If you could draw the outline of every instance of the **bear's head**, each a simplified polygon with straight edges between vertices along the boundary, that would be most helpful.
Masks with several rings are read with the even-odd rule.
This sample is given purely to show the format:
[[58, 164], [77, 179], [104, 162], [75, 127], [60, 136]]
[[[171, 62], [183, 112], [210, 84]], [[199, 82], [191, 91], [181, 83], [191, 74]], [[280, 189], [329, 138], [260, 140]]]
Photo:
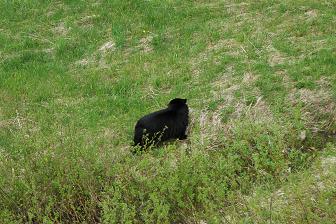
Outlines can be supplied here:
[[187, 99], [176, 98], [172, 100], [171, 100], [168, 105], [168, 107], [173, 108], [171, 107], [177, 108], [187, 106], [186, 103], [187, 103]]

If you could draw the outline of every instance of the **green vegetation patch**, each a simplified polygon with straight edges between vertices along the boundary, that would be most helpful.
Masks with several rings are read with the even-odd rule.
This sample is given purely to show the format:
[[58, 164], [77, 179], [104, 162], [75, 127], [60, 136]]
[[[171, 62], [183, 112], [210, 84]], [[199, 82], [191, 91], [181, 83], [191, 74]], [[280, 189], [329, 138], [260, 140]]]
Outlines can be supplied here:
[[[101, 1], [1, 1], [0, 6], [0, 223], [72, 223], [76, 222], [129, 223], [288, 223], [292, 222], [313, 223], [335, 223], [335, 190], [332, 184], [336, 180], [332, 174], [336, 140], [336, 94], [335, 19], [336, 3], [332, 1], [211, 1]], [[190, 109], [190, 126], [187, 140], [167, 143], [158, 148], [134, 156], [131, 151], [134, 124], [140, 116], [163, 107], [174, 97], [187, 98]]]

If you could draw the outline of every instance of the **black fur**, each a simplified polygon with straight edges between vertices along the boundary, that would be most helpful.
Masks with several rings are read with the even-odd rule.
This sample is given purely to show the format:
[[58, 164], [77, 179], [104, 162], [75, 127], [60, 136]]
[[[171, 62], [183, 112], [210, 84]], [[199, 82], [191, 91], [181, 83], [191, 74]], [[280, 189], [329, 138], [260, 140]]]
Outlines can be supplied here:
[[182, 140], [187, 138], [186, 131], [188, 124], [188, 114], [189, 112], [186, 98], [185, 99], [176, 98], [170, 101], [167, 108], [159, 111], [154, 112], [143, 117], [137, 122], [135, 126], [134, 139], [134, 145], [138, 145], [144, 147], [151, 145], [156, 145], [161, 142], [171, 139], [174, 139], [178, 138]]

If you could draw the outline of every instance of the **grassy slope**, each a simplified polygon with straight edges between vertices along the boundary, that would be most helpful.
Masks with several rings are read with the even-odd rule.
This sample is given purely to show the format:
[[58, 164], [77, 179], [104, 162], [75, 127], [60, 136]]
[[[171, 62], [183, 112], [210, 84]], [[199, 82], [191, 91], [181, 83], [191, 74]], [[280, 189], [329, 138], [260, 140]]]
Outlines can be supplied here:
[[[209, 222], [257, 222], [269, 221], [268, 210], [244, 199], [260, 192], [255, 200], [271, 195], [278, 189], [301, 189], [296, 184], [309, 186], [310, 167], [314, 158], [324, 159], [320, 151], [334, 152], [335, 137], [336, 57], [335, 1], [211, 1], [77, 1], [31, 1], [1, 1], [0, 6], [0, 126], [0, 217], [7, 222], [22, 220], [74, 222], [90, 221], [114, 222], [131, 220], [137, 222], [194, 222], [202, 220]], [[177, 142], [138, 156], [132, 156], [129, 152], [134, 122], [142, 115], [162, 107], [172, 98], [178, 96], [188, 98], [192, 116], [190, 138], [185, 142]], [[307, 206], [303, 222], [335, 222], [335, 189], [323, 188], [320, 197], [309, 203], [291, 203], [293, 210]], [[275, 214], [272, 222], [297, 220], [301, 219], [288, 211]], [[300, 198], [300, 194], [295, 191], [287, 194]]]

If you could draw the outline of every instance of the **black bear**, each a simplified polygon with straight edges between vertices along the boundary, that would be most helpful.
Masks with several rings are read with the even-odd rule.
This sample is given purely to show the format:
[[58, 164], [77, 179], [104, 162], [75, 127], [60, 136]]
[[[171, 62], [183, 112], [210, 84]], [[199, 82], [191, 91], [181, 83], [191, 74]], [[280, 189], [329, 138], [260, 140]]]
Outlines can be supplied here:
[[187, 138], [186, 131], [188, 124], [189, 115], [188, 105], [186, 104], [187, 100], [185, 99], [175, 98], [169, 102], [168, 107], [165, 109], [154, 112], [147, 115], [143, 117], [137, 122], [135, 126], [134, 137], [134, 146], [138, 145], [142, 147], [146, 147], [152, 145], [156, 145], [161, 142], [171, 139], [178, 139], [182, 140]]

